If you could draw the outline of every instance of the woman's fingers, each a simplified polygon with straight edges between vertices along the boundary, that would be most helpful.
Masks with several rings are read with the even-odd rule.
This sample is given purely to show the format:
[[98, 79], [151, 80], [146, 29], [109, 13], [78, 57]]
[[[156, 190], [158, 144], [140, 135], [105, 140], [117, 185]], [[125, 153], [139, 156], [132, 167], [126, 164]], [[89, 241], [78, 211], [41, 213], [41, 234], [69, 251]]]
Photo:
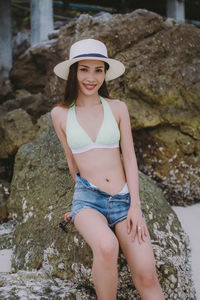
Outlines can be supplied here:
[[70, 219], [72, 218], [71, 212], [67, 212], [66, 214], [65, 212], [64, 219], [66, 222]]
[[144, 238], [145, 234], [145, 229], [143, 225], [139, 225], [134, 223], [135, 222], [132, 222], [131, 218], [127, 218], [127, 230], [129, 235], [131, 232], [131, 239], [133, 243], [137, 235], [139, 243], [143, 243], [141, 242], [144, 241], [145, 237]]
[[134, 241], [136, 234], [136, 227], [132, 221], [131, 218], [127, 218], [127, 230], [129, 235], [131, 232], [131, 240]]
[[147, 233], [147, 229], [145, 225], [137, 225], [137, 229], [138, 241], [140, 244], [144, 241], [146, 240]]
[[129, 210], [130, 213], [128, 214], [127, 219], [127, 231], [129, 235], [131, 232], [131, 239], [133, 243], [136, 237], [137, 237], [139, 244], [140, 244], [146, 240], [147, 234], [148, 234], [147, 229], [145, 222], [142, 217], [141, 215], [141, 219], [136, 213], [136, 215], [132, 215], [131, 212], [131, 210]]

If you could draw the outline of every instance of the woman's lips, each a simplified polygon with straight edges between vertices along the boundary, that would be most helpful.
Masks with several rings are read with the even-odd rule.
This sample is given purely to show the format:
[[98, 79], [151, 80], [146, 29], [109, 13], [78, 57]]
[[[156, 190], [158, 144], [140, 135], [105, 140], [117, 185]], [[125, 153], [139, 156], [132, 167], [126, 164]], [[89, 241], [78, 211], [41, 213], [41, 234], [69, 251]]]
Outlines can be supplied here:
[[96, 84], [83, 84], [85, 88], [89, 90], [93, 90], [96, 86]]

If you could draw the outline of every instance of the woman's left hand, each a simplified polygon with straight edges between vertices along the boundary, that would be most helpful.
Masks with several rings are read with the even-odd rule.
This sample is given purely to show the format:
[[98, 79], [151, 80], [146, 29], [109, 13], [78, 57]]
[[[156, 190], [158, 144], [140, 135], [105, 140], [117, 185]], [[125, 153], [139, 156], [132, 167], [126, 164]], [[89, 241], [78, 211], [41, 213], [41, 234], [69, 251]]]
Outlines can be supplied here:
[[65, 213], [64, 218], [65, 222], [69, 222], [72, 218], [72, 216], [71, 211], [67, 211], [69, 212]]
[[137, 236], [139, 244], [141, 244], [143, 241], [144, 243], [147, 236], [147, 227], [144, 219], [142, 216], [141, 210], [140, 208], [132, 207], [132, 205], [129, 209], [127, 217], [127, 226], [128, 234], [131, 234], [132, 241], [134, 241], [136, 237]]

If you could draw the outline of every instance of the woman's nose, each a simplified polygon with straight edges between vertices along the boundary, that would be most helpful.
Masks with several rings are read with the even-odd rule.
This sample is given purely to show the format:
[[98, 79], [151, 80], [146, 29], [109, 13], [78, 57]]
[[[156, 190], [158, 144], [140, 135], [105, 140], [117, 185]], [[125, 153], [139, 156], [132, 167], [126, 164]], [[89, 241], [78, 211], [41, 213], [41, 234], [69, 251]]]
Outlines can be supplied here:
[[95, 81], [95, 77], [93, 72], [87, 72], [87, 80], [91, 81]]

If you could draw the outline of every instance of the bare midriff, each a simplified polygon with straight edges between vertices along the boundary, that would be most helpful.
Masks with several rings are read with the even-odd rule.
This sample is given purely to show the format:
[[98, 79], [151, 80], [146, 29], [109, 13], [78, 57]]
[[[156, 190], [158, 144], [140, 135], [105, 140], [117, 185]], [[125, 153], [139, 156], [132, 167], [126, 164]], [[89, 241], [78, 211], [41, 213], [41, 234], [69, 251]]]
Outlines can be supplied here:
[[83, 153], [75, 154], [73, 155], [79, 170], [80, 176], [84, 178], [105, 192], [109, 193], [110, 195], [114, 195], [120, 192], [126, 183], [126, 179], [119, 148], [109, 149], [104, 149], [93, 149]]

